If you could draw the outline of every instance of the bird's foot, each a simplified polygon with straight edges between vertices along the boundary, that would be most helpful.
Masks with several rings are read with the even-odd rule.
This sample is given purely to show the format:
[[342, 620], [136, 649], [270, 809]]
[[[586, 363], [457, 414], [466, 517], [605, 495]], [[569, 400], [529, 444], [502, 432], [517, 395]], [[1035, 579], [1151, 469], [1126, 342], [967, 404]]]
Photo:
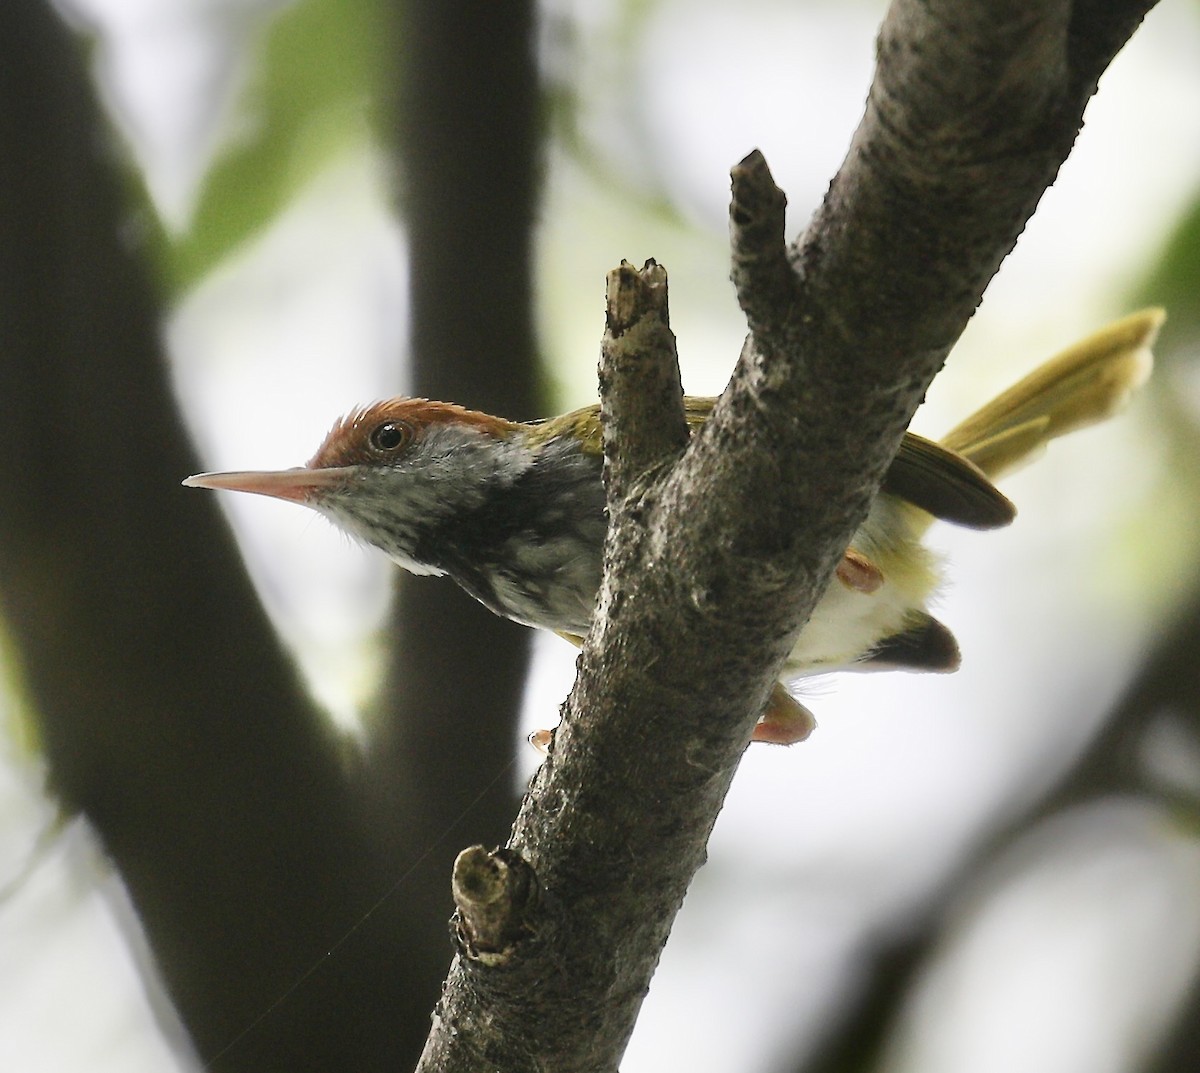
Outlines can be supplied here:
[[781, 745], [789, 745], [805, 740], [817, 725], [812, 713], [790, 695], [781, 683], [775, 684], [764, 712], [754, 730], [751, 740]]
[[866, 556], [853, 549], [847, 549], [836, 570], [836, 576], [848, 588], [866, 594], [872, 594], [884, 584], [884, 576], [880, 568]]

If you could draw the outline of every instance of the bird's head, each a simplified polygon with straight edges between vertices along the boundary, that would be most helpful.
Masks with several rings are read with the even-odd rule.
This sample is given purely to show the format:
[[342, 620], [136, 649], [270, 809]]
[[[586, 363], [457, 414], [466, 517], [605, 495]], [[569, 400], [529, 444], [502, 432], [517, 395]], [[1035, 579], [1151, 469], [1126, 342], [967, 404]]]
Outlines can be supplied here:
[[307, 465], [286, 470], [203, 473], [183, 480], [185, 486], [249, 492], [298, 503], [320, 512], [349, 534], [378, 547], [412, 572], [436, 573], [442, 570], [424, 551], [425, 538], [449, 518], [477, 510], [494, 494], [506, 488], [532, 464], [533, 452], [527, 441], [527, 426], [451, 404], [401, 397], [357, 409], [337, 422]]

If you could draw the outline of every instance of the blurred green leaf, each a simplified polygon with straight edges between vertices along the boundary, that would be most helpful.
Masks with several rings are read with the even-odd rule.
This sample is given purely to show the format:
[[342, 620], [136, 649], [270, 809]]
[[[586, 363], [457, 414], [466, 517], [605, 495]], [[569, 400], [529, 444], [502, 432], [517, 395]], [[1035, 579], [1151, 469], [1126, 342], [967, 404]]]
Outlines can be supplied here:
[[1183, 215], [1146, 279], [1135, 291], [1138, 304], [1156, 304], [1167, 308], [1168, 318], [1163, 330], [1161, 352], [1167, 354], [1200, 337], [1200, 191], [1197, 191], [1192, 204]]
[[1161, 305], [1168, 315], [1154, 352], [1158, 371], [1150, 384], [1155, 404], [1155, 422], [1164, 454], [1163, 475], [1148, 506], [1132, 518], [1126, 540], [1130, 550], [1127, 562], [1143, 564], [1142, 584], [1148, 592], [1157, 592], [1172, 607], [1192, 593], [1200, 578], [1200, 552], [1192, 536], [1200, 523], [1200, 449], [1194, 395], [1199, 384], [1194, 365], [1200, 341], [1200, 190], [1196, 192], [1142, 282], [1133, 289], [1132, 305]]
[[282, 10], [264, 33], [258, 67], [241, 107], [239, 119], [249, 133], [229, 145], [205, 179], [190, 229], [168, 245], [166, 269], [172, 290], [177, 293], [189, 287], [272, 220], [316, 173], [339, 153], [370, 138], [390, 71], [386, 21], [380, 0], [300, 0]]

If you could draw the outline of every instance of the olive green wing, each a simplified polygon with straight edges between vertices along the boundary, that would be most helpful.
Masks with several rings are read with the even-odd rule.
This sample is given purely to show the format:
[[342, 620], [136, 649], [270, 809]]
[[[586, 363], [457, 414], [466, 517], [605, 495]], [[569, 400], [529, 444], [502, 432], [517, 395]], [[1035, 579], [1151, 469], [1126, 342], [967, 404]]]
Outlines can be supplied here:
[[[1015, 506], [991, 482], [979, 467], [954, 451], [916, 434], [908, 433], [884, 480], [883, 490], [901, 498], [939, 519], [968, 527], [983, 529], [1000, 527], [1009, 524], [1015, 516]], [[685, 409], [689, 425], [694, 429], [708, 418], [717, 400], [705, 397], [685, 397]]]
[[1053, 357], [951, 430], [938, 444], [908, 433], [882, 487], [941, 519], [976, 528], [989, 528], [1008, 524], [1015, 512], [1011, 504], [990, 482], [1033, 458], [1054, 438], [1112, 416], [1149, 374], [1152, 367], [1151, 347], [1165, 316], [1161, 309], [1141, 310], [1109, 325]]
[[599, 403], [597, 403], [554, 417], [528, 423], [528, 441], [531, 446], [537, 447], [562, 435], [570, 435], [578, 439], [585, 454], [601, 455], [603, 450]]
[[[553, 418], [529, 423], [529, 442], [536, 446], [564, 434], [572, 435], [579, 440], [585, 454], [601, 455], [603, 451], [602, 432], [599, 404], [593, 404]], [[716, 403], [716, 398], [685, 396], [684, 403], [687, 422], [693, 431], [705, 422]]]
[[[884, 490], [904, 499], [937, 518], [976, 528], [990, 528], [1008, 524], [1015, 514], [1012, 505], [987, 479], [979, 468], [959, 455], [934, 442], [910, 433], [905, 438], [884, 482]], [[562, 435], [571, 435], [579, 440], [585, 453], [599, 456], [603, 449], [599, 404], [594, 404], [532, 425], [529, 432], [530, 443], [538, 444]], [[715, 398], [688, 396], [683, 400], [689, 427], [696, 429], [709, 417], [716, 402]]]
[[908, 432], [883, 481], [882, 490], [914, 505], [936, 518], [973, 529], [991, 529], [1005, 526], [1014, 519], [1016, 511], [1013, 503], [995, 487], [980, 468], [959, 454], [935, 442]]
[[[955, 427], [938, 443], [908, 432], [883, 482], [883, 490], [908, 502], [936, 518], [972, 528], [986, 529], [1008, 525], [1016, 514], [1012, 503], [994, 487], [991, 480], [1032, 458], [1050, 439], [1109, 417], [1148, 376], [1152, 363], [1150, 348], [1165, 317], [1161, 309], [1145, 309], [1109, 325], [1056, 356]], [[529, 438], [536, 444], [568, 432], [578, 438], [589, 455], [603, 453], [599, 406], [595, 404], [532, 426]], [[684, 399], [688, 424], [695, 430], [710, 416], [716, 399], [690, 396]]]

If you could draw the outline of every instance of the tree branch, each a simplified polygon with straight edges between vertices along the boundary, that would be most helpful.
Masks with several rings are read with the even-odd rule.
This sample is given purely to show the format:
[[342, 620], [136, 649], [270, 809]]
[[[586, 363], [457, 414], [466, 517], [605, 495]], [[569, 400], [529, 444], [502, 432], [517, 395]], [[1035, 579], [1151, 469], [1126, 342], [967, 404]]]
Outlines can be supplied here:
[[608, 274], [606, 328], [602, 345], [599, 380], [604, 422], [604, 440], [610, 505], [623, 503], [647, 472], [677, 458], [688, 442], [689, 434], [683, 407], [683, 394], [674, 337], [669, 328], [666, 269], [650, 260], [640, 273], [626, 262]]
[[752, 331], [761, 331], [768, 321], [777, 317], [778, 311], [789, 309], [797, 294], [797, 280], [788, 260], [785, 239], [786, 196], [776, 185], [762, 154], [756, 149], [732, 170], [732, 196], [730, 212], [730, 233], [733, 265], [731, 276], [739, 302]]
[[[197, 468], [170, 391], [153, 288], [129, 239], [128, 210], [113, 156], [96, 151], [105, 140], [78, 42], [45, 2], [21, 0], [0, 5], [0, 277], [0, 400], [0, 598], [56, 791], [69, 809], [82, 811], [118, 867], [169, 991], [200, 1054], [216, 1070], [370, 1068], [396, 1052], [398, 1031], [388, 1012], [404, 982], [404, 964], [391, 954], [404, 932], [393, 916], [372, 920], [372, 943], [346, 944], [335, 963], [322, 957], [360, 921], [391, 878], [363, 825], [334, 734], [299, 682], [262, 609], [216, 504], [178, 488], [180, 477]], [[307, 972], [306, 987], [288, 991]]]
[[[1131, 31], [1147, 4], [1120, 5], [1124, 21], [1098, 14], [1096, 32], [1065, 3], [896, 0], [881, 30], [876, 80], [849, 155], [805, 235], [786, 252], [795, 278], [782, 273], [782, 203], [759, 156], [748, 157], [734, 174], [734, 279], [753, 332], [714, 414], [675, 465], [641, 481], [634, 511], [610, 492], [610, 528], [601, 601], [553, 749], [531, 785], [509, 843], [535, 871], [543, 895], [527, 938], [497, 967], [460, 952], [445, 986], [421, 1070], [615, 1070], [676, 910], [703, 855], [707, 835], [775, 677], [867, 508], [917, 404], [1073, 143], [1087, 98], [1116, 46], [1114, 24]], [[609, 458], [621, 460], [626, 444], [614, 443]]]
[[[462, 5], [435, 0], [391, 4], [399, 92], [392, 125], [409, 253], [410, 394], [456, 401], [506, 418], [525, 419], [538, 413], [538, 356], [532, 312], [532, 234], [540, 183], [539, 99], [535, 7], [531, 0], [473, 6], [467, 19]], [[452, 905], [445, 878], [457, 848], [452, 830], [468, 828], [470, 841], [501, 842], [518, 799], [510, 778], [497, 776], [512, 753], [529, 661], [530, 631], [493, 615], [454, 585], [397, 571], [385, 681], [367, 717], [371, 739], [362, 784], [372, 805], [371, 826], [389, 843], [393, 873], [404, 874], [404, 991], [392, 995], [392, 1016], [405, 1034], [396, 1067], [413, 1068], [428, 1032], [428, 1015], [451, 957], [443, 925]]]

